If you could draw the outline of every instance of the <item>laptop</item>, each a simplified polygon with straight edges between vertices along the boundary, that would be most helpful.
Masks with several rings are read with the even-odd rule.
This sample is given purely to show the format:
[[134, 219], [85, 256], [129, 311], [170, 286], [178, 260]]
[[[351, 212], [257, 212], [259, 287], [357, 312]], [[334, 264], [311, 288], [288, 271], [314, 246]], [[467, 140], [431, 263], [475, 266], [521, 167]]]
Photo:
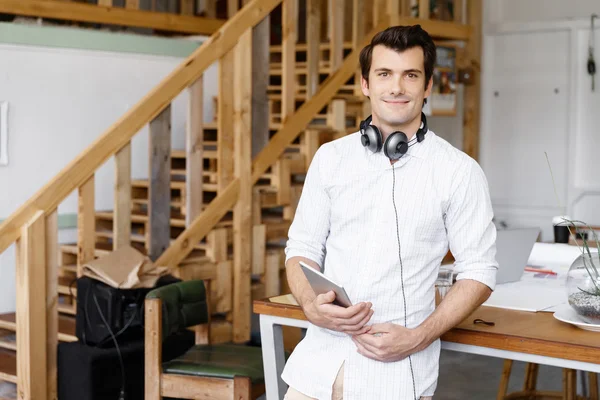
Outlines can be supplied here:
[[496, 279], [497, 284], [513, 282], [520, 280], [527, 264], [534, 245], [540, 233], [540, 228], [516, 228], [512, 229], [499, 229], [497, 232], [496, 249], [497, 247], [496, 259], [498, 263], [498, 269]]

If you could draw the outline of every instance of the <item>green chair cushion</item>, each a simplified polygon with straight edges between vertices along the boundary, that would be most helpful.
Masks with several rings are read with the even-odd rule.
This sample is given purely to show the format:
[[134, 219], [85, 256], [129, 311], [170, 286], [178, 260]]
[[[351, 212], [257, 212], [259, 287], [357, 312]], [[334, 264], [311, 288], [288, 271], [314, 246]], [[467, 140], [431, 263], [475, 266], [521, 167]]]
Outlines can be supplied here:
[[262, 356], [262, 351], [260, 347], [231, 344], [221, 344], [217, 345], [196, 345], [183, 355], [175, 359], [163, 364], [163, 372], [174, 374], [232, 379], [236, 376], [249, 377], [252, 383], [257, 383], [264, 382], [264, 376]]

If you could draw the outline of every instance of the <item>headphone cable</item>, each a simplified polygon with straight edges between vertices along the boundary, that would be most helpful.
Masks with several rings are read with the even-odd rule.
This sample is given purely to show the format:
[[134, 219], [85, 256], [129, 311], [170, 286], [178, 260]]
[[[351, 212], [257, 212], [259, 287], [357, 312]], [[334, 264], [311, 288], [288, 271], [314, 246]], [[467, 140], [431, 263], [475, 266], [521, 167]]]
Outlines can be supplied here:
[[[402, 293], [403, 294], [404, 316], [404, 324], [407, 329], [407, 315], [406, 298], [404, 285], [403, 274], [403, 264], [401, 256], [401, 247], [400, 240], [399, 227], [398, 214], [395, 201], [395, 184], [396, 180], [395, 175], [395, 168], [392, 164], [393, 177], [392, 196], [393, 203], [396, 219], [395, 217], [398, 245], [398, 254], [400, 265]], [[411, 374], [413, 386], [413, 391], [414, 399], [417, 400], [416, 392], [416, 388], [413, 367], [412, 362], [412, 358], [410, 355], [408, 356]]]
[[121, 373], [121, 389], [119, 395], [118, 400], [125, 400], [126, 380], [125, 369], [123, 360], [122, 356], [117, 340], [101, 310], [100, 306], [95, 293], [93, 293], [94, 301], [100, 316], [102, 320], [109, 332], [115, 345], [117, 352], [120, 365]]

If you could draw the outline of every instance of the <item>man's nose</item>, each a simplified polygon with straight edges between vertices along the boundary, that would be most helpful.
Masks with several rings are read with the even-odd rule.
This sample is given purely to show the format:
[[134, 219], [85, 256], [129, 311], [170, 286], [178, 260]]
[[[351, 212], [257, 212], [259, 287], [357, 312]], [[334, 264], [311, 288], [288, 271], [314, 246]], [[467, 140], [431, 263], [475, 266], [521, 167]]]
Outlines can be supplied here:
[[402, 95], [406, 92], [404, 92], [404, 87], [403, 82], [401, 77], [398, 77], [392, 80], [391, 93], [394, 95]]

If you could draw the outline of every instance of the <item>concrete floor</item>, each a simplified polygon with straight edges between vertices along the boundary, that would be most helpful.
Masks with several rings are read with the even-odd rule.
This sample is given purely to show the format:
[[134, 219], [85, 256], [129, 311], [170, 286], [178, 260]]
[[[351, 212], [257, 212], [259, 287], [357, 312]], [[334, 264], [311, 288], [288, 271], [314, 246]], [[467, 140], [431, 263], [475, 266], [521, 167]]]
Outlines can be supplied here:
[[[440, 362], [440, 377], [438, 383], [438, 388], [433, 400], [495, 400], [503, 367], [503, 359], [446, 351], [442, 351]], [[562, 369], [548, 366], [540, 366], [538, 377], [538, 388], [542, 390], [549, 390], [562, 391]], [[518, 391], [522, 389], [524, 381], [525, 362], [514, 362], [509, 383], [509, 392]], [[579, 394], [583, 389], [579, 387]]]
[[[503, 360], [494, 358], [447, 351], [442, 351], [440, 362], [440, 375], [437, 392], [433, 400], [495, 400], [503, 365]], [[539, 370], [538, 383], [538, 388], [545, 390], [555, 390], [560, 391], [562, 386], [562, 371], [558, 368], [546, 366], [541, 366]], [[509, 392], [520, 390], [523, 384], [524, 372], [524, 362], [514, 362], [509, 387]], [[7, 383], [0, 383], [0, 398], [12, 399], [16, 398], [15, 385]], [[580, 387], [579, 394], [583, 393]]]

